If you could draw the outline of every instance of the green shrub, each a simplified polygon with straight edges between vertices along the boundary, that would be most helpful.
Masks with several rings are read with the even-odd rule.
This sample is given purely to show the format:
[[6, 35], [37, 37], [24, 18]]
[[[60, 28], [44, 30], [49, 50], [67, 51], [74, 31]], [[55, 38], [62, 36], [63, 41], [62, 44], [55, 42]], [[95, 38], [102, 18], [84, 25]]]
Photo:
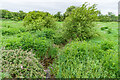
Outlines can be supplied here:
[[20, 32], [18, 29], [12, 28], [2, 28], [2, 35], [11, 35], [16, 34]]
[[[38, 38], [35, 36], [28, 33], [24, 35], [21, 39], [22, 49], [27, 50], [33, 49], [36, 53], [36, 57], [43, 58], [46, 56], [46, 57], [50, 57], [54, 58], [53, 55], [54, 57], [57, 53], [57, 49], [52, 46], [53, 42], [49, 39], [48, 39], [45, 37], [38, 37]], [[54, 50], [54, 52], [52, 53], [50, 53], [50, 50]]]
[[7, 48], [5, 49], [17, 49], [21, 46], [23, 45], [20, 43], [21, 39], [16, 37], [11, 37], [9, 40], [9, 38], [4, 40], [4, 42], [2, 39], [3, 45], [4, 46]]
[[67, 41], [63, 34], [60, 33], [56, 33], [53, 38], [54, 38], [54, 43], [58, 45], [60, 44], [64, 44], [68, 42]]
[[21, 27], [17, 28], [2, 28], [2, 33], [3, 37], [5, 35], [12, 35], [17, 34], [21, 32], [25, 32], [27, 30], [25, 28]]
[[48, 39], [53, 39], [53, 37], [55, 33], [55, 31], [51, 29], [45, 29], [41, 31], [37, 30], [35, 33], [37, 37], [46, 37]]
[[[116, 51], [112, 50], [108, 49], [110, 50], [105, 51], [101, 49], [101, 45], [92, 43], [90, 42], [84, 42], [86, 41], [81, 42], [75, 41], [77, 42], [73, 42], [65, 46], [63, 50], [58, 56], [58, 60], [55, 61], [57, 61], [56, 64], [53, 65], [53, 69], [52, 72], [55, 73], [55, 74], [57, 78], [62, 78], [60, 77], [65, 78], [116, 78], [117, 76], [118, 71], [118, 67], [116, 66], [118, 66], [117, 61], [118, 63], [118, 56], [117, 58], [118, 53]], [[114, 56], [114, 57], [111, 56], [115, 55]]]
[[38, 11], [37, 12], [33, 11], [28, 13], [27, 14], [23, 21], [24, 21], [23, 25], [24, 23], [24, 26], [26, 26], [28, 30], [38, 30], [39, 29], [40, 30], [45, 27], [46, 28], [51, 28], [55, 27], [55, 22], [53, 18], [50, 14], [46, 12], [42, 12]]
[[95, 35], [94, 31], [95, 31], [93, 27], [94, 27], [93, 20], [94, 22], [97, 18], [97, 15], [98, 11], [96, 9], [96, 5], [95, 5], [88, 7], [87, 8], [87, 4], [86, 3], [81, 6], [83, 7], [76, 7], [76, 8], [72, 10], [71, 14], [65, 19], [64, 26], [66, 28], [66, 32], [65, 34], [67, 38], [71, 38], [74, 39], [78, 37], [80, 40], [90, 38]]
[[108, 29], [108, 27], [101, 27], [101, 31], [102, 30]]
[[20, 49], [15, 49], [17, 50], [4, 50], [0, 51], [3, 53], [1, 53], [2, 55], [2, 73], [3, 73], [7, 74], [6, 73], [9, 75], [4, 75], [5, 78], [45, 78], [45, 72], [43, 71], [43, 67], [41, 63], [39, 63], [39, 61], [35, 58], [33, 53], [31, 52], [24, 51]]
[[56, 57], [57, 52], [57, 48], [53, 47], [53, 41], [49, 39], [48, 39], [45, 37], [37, 37], [33, 34], [30, 33], [30, 32], [26, 32], [22, 34], [20, 34], [20, 37], [18, 34], [19, 37], [8, 39], [7, 38], [4, 42], [3, 40], [5, 48], [8, 49], [16, 49], [21, 48], [21, 49], [30, 51], [31, 49], [36, 53], [36, 57], [41, 59], [45, 57], [50, 57], [54, 58], [55, 55]]

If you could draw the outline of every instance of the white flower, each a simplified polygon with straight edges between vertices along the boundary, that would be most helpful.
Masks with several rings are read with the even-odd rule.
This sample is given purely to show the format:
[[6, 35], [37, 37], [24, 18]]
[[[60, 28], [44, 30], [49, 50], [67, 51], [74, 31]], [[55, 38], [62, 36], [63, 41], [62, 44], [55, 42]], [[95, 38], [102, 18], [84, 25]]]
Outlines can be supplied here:
[[21, 69], [23, 69], [23, 66], [21, 66]]

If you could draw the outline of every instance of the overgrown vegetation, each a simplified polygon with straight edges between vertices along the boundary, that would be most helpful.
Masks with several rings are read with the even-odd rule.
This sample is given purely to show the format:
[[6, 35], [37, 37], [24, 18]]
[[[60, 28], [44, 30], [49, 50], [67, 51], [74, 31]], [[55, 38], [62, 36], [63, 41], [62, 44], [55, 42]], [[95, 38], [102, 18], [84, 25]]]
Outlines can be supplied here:
[[66, 34], [65, 32], [66, 37], [74, 39], [78, 37], [80, 40], [85, 39], [91, 38], [91, 37], [95, 35], [95, 31], [94, 33], [95, 29], [92, 27], [94, 27], [93, 20], [94, 22], [97, 18], [97, 15], [98, 11], [96, 9], [96, 5], [93, 5], [88, 7], [86, 3], [81, 6], [83, 7], [78, 7], [72, 11], [71, 10], [71, 15], [70, 13], [69, 17], [66, 18], [64, 24], [65, 29], [66, 27]]
[[[2, 32], [1, 42], [0, 46], [4, 47], [4, 49], [2, 49], [2, 56], [1, 54], [2, 60], [2, 78], [44, 78], [48, 77], [48, 73], [49, 75], [49, 79], [50, 77], [55, 78], [119, 78], [120, 76], [117, 74], [119, 73], [118, 68], [118, 30], [118, 23], [116, 22], [107, 22], [109, 23], [101, 22], [95, 22], [97, 19], [98, 14], [98, 10], [96, 9], [96, 5], [94, 5], [90, 6], [86, 3], [79, 7], [73, 6], [68, 8], [65, 13], [63, 17], [60, 13], [60, 12], [53, 16], [50, 13], [38, 11], [33, 11], [26, 14], [23, 21], [18, 21], [8, 20], [9, 18], [3, 19], [1, 24], [2, 28], [0, 26], [0, 32]], [[54, 20], [58, 21], [60, 22], [54, 22], [56, 21]], [[48, 71], [50, 72], [46, 72], [46, 70]]]
[[0, 18], [13, 20], [16, 21], [18, 21], [23, 20], [26, 15], [26, 13], [20, 10], [19, 12], [13, 12], [6, 10], [0, 10], [1, 15]]
[[44, 72], [42, 64], [37, 60], [32, 52], [22, 51], [24, 50], [19, 49], [19, 50], [17, 49], [15, 50], [1, 50], [2, 58], [2, 72], [5, 74], [1, 76], [4, 76], [2, 77], [11, 78], [16, 78], [14, 77], [21, 78], [41, 78], [45, 77], [45, 72]]
[[52, 15], [50, 15], [50, 14], [46, 12], [47, 13], [38, 11], [32, 11], [34, 12], [29, 12], [24, 19], [24, 26], [26, 26], [28, 30], [41, 30], [41, 29], [46, 27], [47, 28], [55, 28], [55, 22], [53, 18], [52, 19]]
[[71, 43], [67, 45], [66, 45], [64, 49], [59, 56], [59, 58], [57, 64], [59, 65], [54, 65], [55, 68], [52, 69], [55, 69], [51, 72], [55, 73], [57, 78], [61, 77], [68, 78], [113, 78], [118, 76], [117, 74], [118, 66], [117, 68], [118, 64], [118, 58], [117, 54], [118, 56], [117, 50], [115, 50], [113, 49], [114, 43], [110, 41], [108, 42], [102, 42], [98, 44], [93, 43], [84, 41], [83, 42], [75, 41]]

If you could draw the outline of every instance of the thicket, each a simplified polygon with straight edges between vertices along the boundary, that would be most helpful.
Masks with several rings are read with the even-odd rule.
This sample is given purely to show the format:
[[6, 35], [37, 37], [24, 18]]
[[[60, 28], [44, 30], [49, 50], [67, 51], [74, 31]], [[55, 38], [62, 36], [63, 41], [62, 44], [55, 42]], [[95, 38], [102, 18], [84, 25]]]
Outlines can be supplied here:
[[[30, 77], [39, 78], [44, 76], [44, 72], [41, 72], [43, 68], [42, 67], [40, 61], [49, 60], [52, 58], [55, 62], [50, 65], [54, 68], [52, 69], [51, 67], [51, 74], [53, 74], [58, 78], [114, 78], [118, 77], [117, 72], [118, 74], [118, 55], [117, 50], [113, 47], [117, 44], [109, 40], [103, 41], [96, 44], [91, 42], [88, 40], [96, 35], [94, 21], [98, 20], [97, 19], [98, 14], [98, 10], [96, 9], [96, 5], [94, 5], [90, 6], [86, 3], [79, 7], [75, 7], [73, 6], [67, 9], [67, 13], [61, 19], [61, 14], [59, 13], [57, 14], [58, 20], [65, 19], [64, 24], [59, 27], [58, 25], [56, 28], [56, 24], [54, 19], [53, 16], [46, 12], [34, 11], [27, 13], [23, 21], [24, 27], [25, 28], [20, 27], [15, 29], [15, 28], [8, 25], [5, 25], [2, 29], [3, 38], [2, 39], [2, 44], [8, 52], [2, 52], [3, 54], [3, 73], [7, 74], [6, 73], [8, 69], [7, 67], [9, 67], [10, 71], [8, 71], [10, 79], [13, 75], [18, 78], [21, 77], [27, 78]], [[107, 31], [108, 34], [112, 33], [112, 32], [111, 28], [110, 28], [106, 26], [100, 28], [103, 32]], [[29, 52], [32, 48], [33, 52], [33, 53]], [[11, 49], [15, 51], [11, 52], [10, 51]], [[17, 50], [15, 49], [20, 49], [19, 48], [23, 50]], [[32, 65], [34, 61], [35, 65]], [[20, 64], [24, 63], [22, 66]], [[83, 41], [83, 40], [87, 40], [87, 41]], [[30, 68], [31, 70], [27, 69]], [[9, 34], [10, 37], [8, 37]], [[8, 38], [6, 38], [7, 35]], [[13, 35], [15, 36], [10, 36]], [[72, 41], [75, 40], [77, 41]], [[68, 43], [67, 45], [65, 44]], [[18, 65], [17, 67], [15, 66]]]
[[16, 21], [18, 21], [23, 20], [26, 15], [26, 13], [20, 10], [19, 12], [13, 12], [6, 10], [0, 10], [1, 15], [0, 18], [13, 20]]
[[56, 57], [57, 51], [57, 47], [56, 49], [53, 45], [53, 41], [51, 36], [54, 34], [49, 30], [46, 30], [42, 31], [38, 31], [34, 33], [28, 32], [21, 33], [16, 35], [18, 36], [10, 39], [7, 39], [3, 41], [2, 40], [4, 47], [5, 45], [5, 48], [9, 50], [10, 49], [14, 49], [12, 50], [16, 49], [21, 48], [21, 49], [30, 51], [32, 49], [36, 55], [37, 58], [42, 59], [45, 57], [49, 58], [49, 57], [53, 58]]
[[64, 26], [66, 31], [65, 34], [67, 36], [64, 36], [68, 39], [71, 39], [69, 38], [74, 39], [79, 38], [80, 40], [87, 39], [88, 39], [94, 36], [95, 35], [95, 31], [93, 22], [97, 19], [97, 16], [98, 12], [96, 8], [96, 5], [88, 6], [88, 4], [86, 3], [81, 6], [83, 7], [76, 7], [76, 9], [72, 10], [71, 14], [65, 19], [63, 26]]
[[2, 33], [3, 37], [5, 35], [13, 35], [23, 32], [27, 31], [26, 30], [24, 27], [14, 28], [9, 28], [3, 27], [2, 29]]
[[24, 23], [24, 26], [26, 26], [28, 30], [41, 30], [43, 28], [55, 28], [55, 21], [52, 15], [51, 15], [47, 12], [34, 11], [27, 13], [27, 14], [24, 19], [23, 21], [24, 21], [23, 25]]

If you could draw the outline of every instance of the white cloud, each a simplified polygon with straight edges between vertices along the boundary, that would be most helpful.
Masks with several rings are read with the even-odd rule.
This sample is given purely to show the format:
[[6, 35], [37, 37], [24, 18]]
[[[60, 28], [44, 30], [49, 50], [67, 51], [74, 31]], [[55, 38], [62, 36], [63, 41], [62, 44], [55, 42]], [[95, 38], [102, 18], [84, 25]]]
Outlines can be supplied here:
[[37, 10], [47, 11], [54, 14], [55, 13], [59, 11], [64, 12], [65, 12], [65, 9], [70, 6], [72, 5], [77, 6], [81, 5], [82, 3], [87, 2], [91, 4], [98, 4], [97, 7], [103, 14], [107, 14], [107, 12], [111, 12], [110, 11], [116, 14], [117, 16], [118, 12], [118, 1], [120, 0], [0, 0], [0, 6], [1, 4], [0, 8], [3, 9], [7, 9], [11, 11], [17, 11], [22, 10], [28, 12], [28, 11]]

